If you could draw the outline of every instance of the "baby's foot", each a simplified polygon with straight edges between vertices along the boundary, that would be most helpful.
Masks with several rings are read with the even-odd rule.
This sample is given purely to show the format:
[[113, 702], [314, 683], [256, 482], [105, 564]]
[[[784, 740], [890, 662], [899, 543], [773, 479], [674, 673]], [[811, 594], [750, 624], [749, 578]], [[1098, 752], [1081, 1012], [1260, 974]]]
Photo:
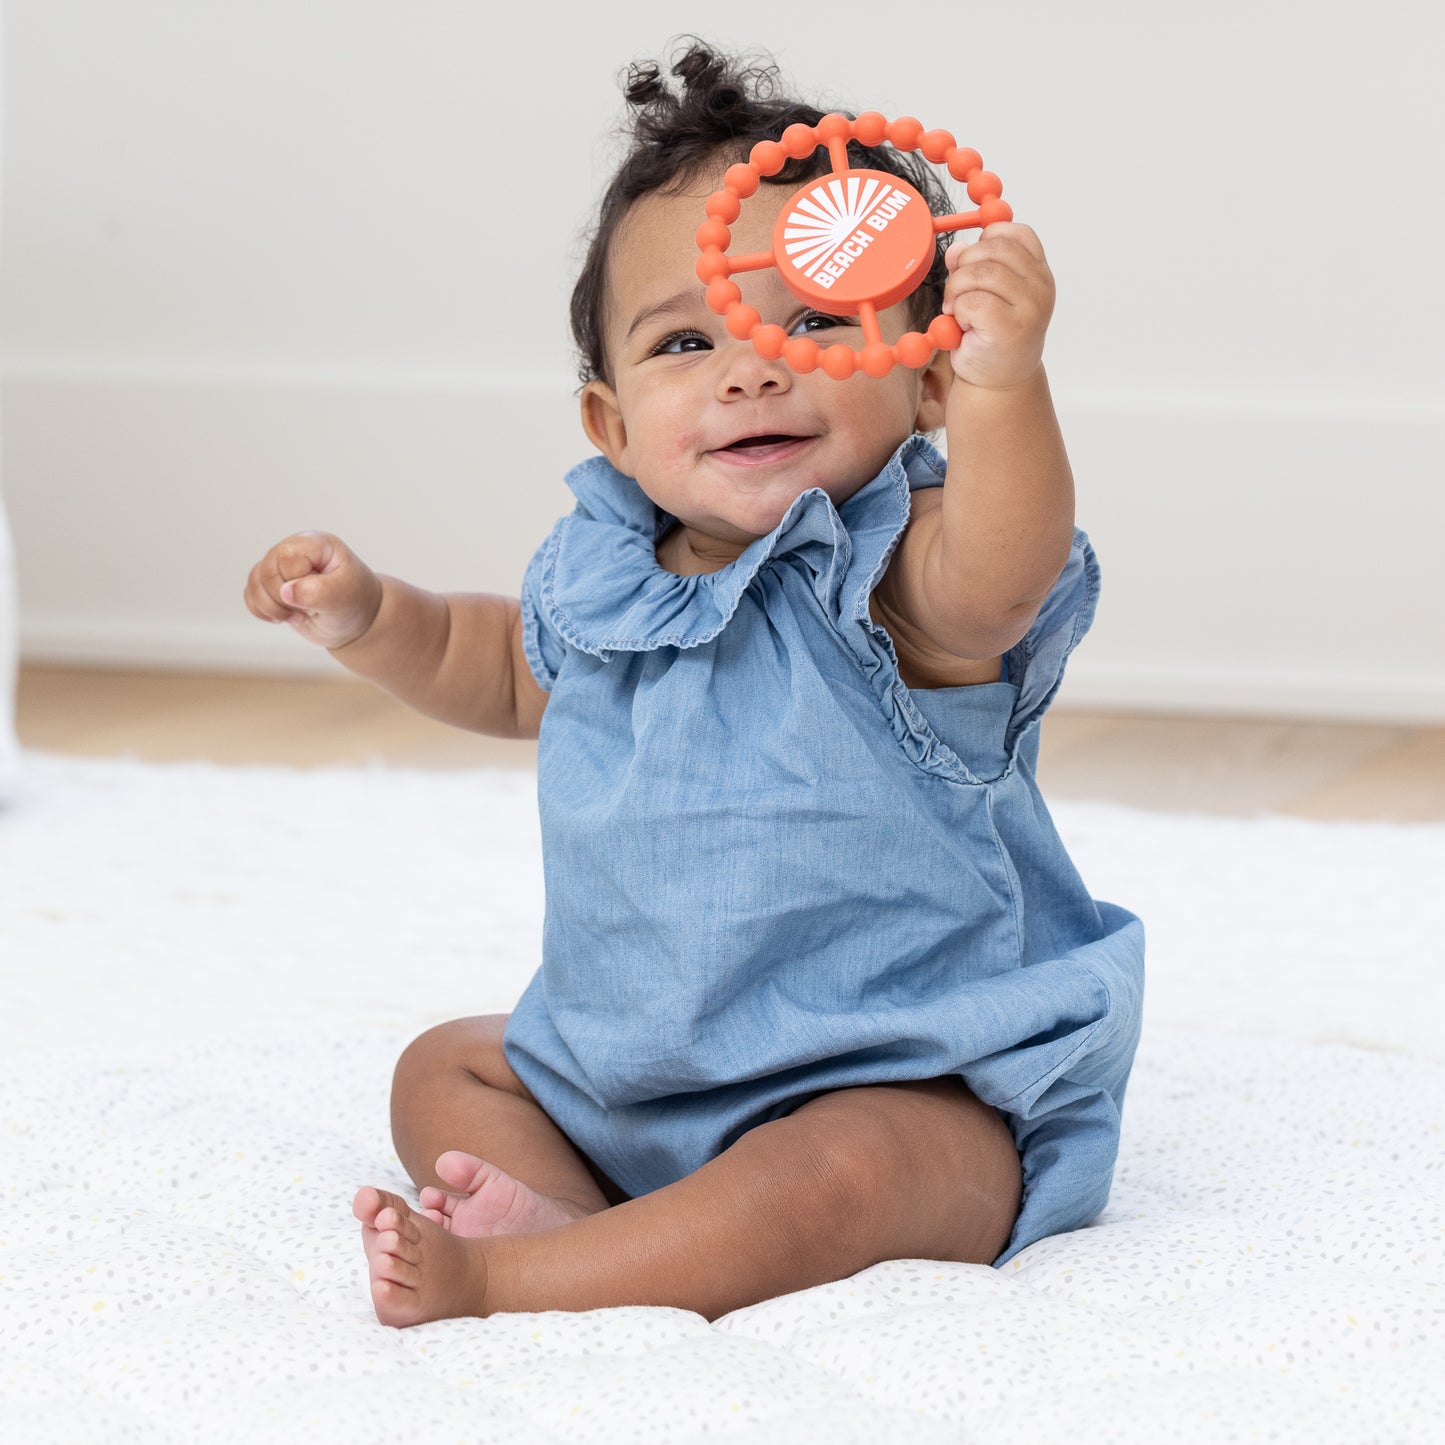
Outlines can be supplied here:
[[363, 1244], [369, 1261], [370, 1289], [377, 1318], [385, 1325], [402, 1327], [442, 1318], [486, 1315], [487, 1247], [483, 1242], [456, 1237], [430, 1220], [419, 1216], [398, 1196], [366, 1186], [356, 1194], [352, 1211], [363, 1227]]
[[437, 1158], [436, 1174], [456, 1193], [429, 1186], [420, 1191], [421, 1212], [431, 1221], [458, 1236], [469, 1238], [544, 1231], [586, 1217], [591, 1212], [579, 1204], [539, 1193], [494, 1165], [462, 1151], [449, 1151]]

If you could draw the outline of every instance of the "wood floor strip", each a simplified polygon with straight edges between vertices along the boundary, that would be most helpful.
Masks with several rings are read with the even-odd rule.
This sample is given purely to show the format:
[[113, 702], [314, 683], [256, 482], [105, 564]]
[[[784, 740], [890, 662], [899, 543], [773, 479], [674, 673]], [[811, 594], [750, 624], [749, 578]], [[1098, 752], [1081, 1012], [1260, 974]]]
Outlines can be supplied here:
[[[1236, 816], [1280, 814], [1325, 820], [1445, 821], [1445, 727], [1430, 727], [1075, 713], [1060, 703], [1045, 721], [1041, 737], [1040, 781], [1047, 796], [1110, 802], [1146, 808]], [[226, 765], [315, 766], [375, 763], [427, 769], [536, 765], [536, 744], [463, 733], [420, 716], [376, 688], [352, 679], [128, 672], [25, 666], [18, 681], [17, 723], [22, 745], [40, 751], [89, 756], [127, 756], [147, 761], [206, 760]]]

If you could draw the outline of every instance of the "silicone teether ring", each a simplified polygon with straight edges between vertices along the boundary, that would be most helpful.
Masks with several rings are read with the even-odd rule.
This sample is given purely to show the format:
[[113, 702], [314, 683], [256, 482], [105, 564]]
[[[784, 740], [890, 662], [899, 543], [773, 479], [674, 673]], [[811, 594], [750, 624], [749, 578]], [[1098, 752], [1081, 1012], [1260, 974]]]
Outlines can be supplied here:
[[[947, 130], [926, 131], [912, 116], [892, 121], [873, 111], [852, 119], [834, 112], [814, 124], [791, 124], [778, 140], [757, 141], [746, 161], [729, 166], [721, 189], [710, 194], [695, 238], [701, 253], [695, 268], [711, 309], [723, 316], [730, 335], [751, 341], [760, 354], [804, 373], [820, 368], [840, 380], [860, 370], [873, 377], [885, 376], [895, 365], [924, 366], [935, 351], [958, 347], [963, 334], [954, 318], [941, 312], [924, 332], [908, 332], [891, 346], [883, 340], [877, 312], [908, 296], [929, 273], [936, 235], [1012, 220], [1011, 207], [1001, 199], [1002, 181], [984, 168], [977, 152], [957, 145]], [[732, 275], [775, 266], [788, 291], [809, 307], [859, 317], [866, 342], [860, 351], [840, 342], [822, 348], [809, 337], [788, 337], [781, 327], [763, 323], [757, 311], [744, 303]], [[820, 145], [828, 146], [832, 171], [805, 184], [780, 212], [769, 251], [731, 257], [729, 227], [765, 176], [776, 174], [790, 159], [808, 156]], [[899, 150], [917, 150], [966, 185], [974, 211], [934, 217], [917, 189], [888, 172], [849, 169], [846, 145], [851, 138], [872, 147], [886, 140]]]

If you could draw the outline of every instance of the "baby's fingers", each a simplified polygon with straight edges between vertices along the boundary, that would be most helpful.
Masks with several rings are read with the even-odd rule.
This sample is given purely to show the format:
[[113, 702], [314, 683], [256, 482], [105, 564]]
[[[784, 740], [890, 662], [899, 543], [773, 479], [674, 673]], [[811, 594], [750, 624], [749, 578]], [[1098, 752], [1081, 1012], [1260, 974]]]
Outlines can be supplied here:
[[341, 541], [325, 532], [299, 532], [272, 547], [257, 565], [260, 583], [272, 597], [279, 598], [287, 584], [303, 578], [334, 573], [342, 561]]
[[266, 561], [253, 566], [243, 593], [245, 604], [252, 615], [263, 621], [277, 623], [287, 621], [293, 614], [292, 609], [280, 599], [281, 584], [268, 567]]
[[279, 589], [280, 600], [290, 608], [305, 612], [317, 612], [324, 606], [324, 589], [316, 584], [312, 576], [302, 579], [283, 583]]
[[267, 582], [273, 582], [278, 589], [287, 582], [303, 578], [315, 573], [330, 573], [340, 566], [343, 559], [343, 550], [339, 540], [329, 534], [317, 532], [302, 532], [294, 535], [276, 546], [261, 563], [263, 569], [267, 569]]
[[288, 619], [298, 621], [305, 617], [318, 617], [325, 613], [334, 621], [347, 617], [358, 608], [361, 598], [358, 578], [354, 571], [316, 571], [299, 578], [281, 583], [278, 589], [279, 600], [294, 612]]
[[381, 580], [339, 539], [327, 533], [298, 533], [272, 548], [252, 570], [246, 589], [246, 603], [254, 615], [270, 622], [287, 622], [306, 640], [332, 649], [346, 645], [364, 632], [378, 613], [382, 595]]
[[1030, 227], [1019, 222], [993, 223], [974, 235], [961, 232], [945, 251], [945, 262], [951, 272], [974, 247], [981, 245], [985, 251], [1016, 250], [1028, 258], [1028, 262], [1047, 264], [1043, 247], [1036, 232]]
[[296, 534], [273, 547], [251, 572], [246, 591], [247, 605], [254, 614], [270, 621], [288, 620], [290, 609], [308, 606], [287, 590], [298, 582], [313, 576], [333, 573], [342, 563], [342, 549], [337, 539], [322, 533], [309, 532]]

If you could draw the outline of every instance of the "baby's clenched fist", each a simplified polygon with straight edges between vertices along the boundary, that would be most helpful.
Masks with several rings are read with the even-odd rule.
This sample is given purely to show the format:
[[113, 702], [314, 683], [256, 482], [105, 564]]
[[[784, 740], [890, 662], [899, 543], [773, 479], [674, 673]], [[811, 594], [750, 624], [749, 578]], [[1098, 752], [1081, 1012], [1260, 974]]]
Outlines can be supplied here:
[[943, 312], [952, 314], [964, 332], [961, 344], [950, 354], [956, 377], [984, 388], [1009, 388], [1032, 379], [1041, 363], [1045, 335], [1055, 303], [1055, 283], [1037, 235], [1029, 226], [1010, 222], [987, 226], [976, 242], [954, 241], [944, 253], [948, 274], [943, 296]]
[[333, 650], [353, 642], [368, 630], [382, 603], [382, 580], [336, 536], [310, 531], [295, 534], [272, 547], [250, 572], [244, 595], [247, 608], [259, 619], [275, 623], [286, 622], [309, 641]]

